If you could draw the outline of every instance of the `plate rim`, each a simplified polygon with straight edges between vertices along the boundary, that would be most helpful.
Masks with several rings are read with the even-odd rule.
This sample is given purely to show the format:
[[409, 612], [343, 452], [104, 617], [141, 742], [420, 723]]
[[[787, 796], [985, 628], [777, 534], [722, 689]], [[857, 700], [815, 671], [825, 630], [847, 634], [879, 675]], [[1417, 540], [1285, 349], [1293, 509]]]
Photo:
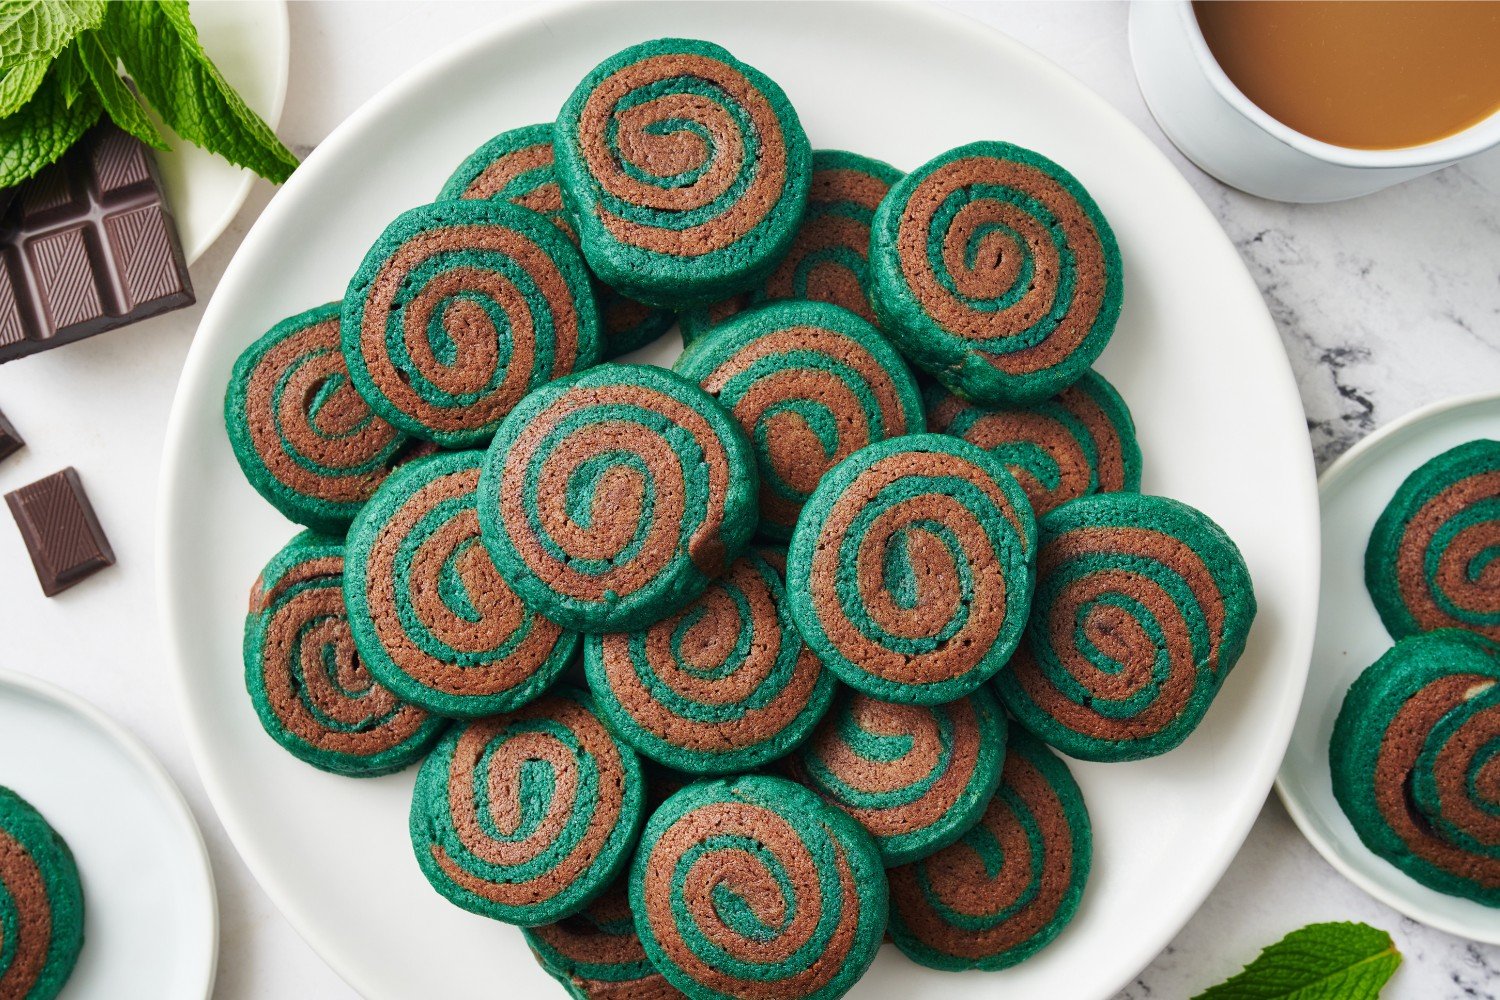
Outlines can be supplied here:
[[[1208, 207], [1167, 155], [1123, 112], [1059, 64], [1004, 31], [954, 9], [926, 4], [903, 6], [908, 13], [968, 31], [1005, 56], [1028, 63], [1029, 69], [1085, 105], [1126, 125], [1129, 141], [1164, 166], [1160, 180], [1180, 191], [1182, 210], [1209, 222], [1226, 252], [1223, 280], [1237, 282], [1262, 305], [1252, 317], [1264, 336], [1279, 347], [1281, 380], [1267, 387], [1300, 414], [1306, 414], [1291, 366], [1274, 320], [1247, 266]], [[1255, 795], [1242, 794], [1239, 819], [1219, 841], [1219, 856], [1202, 870], [1202, 885], [1174, 898], [1162, 933], [1139, 944], [1150, 951], [1133, 971], [1112, 985], [1110, 996], [1126, 986], [1168, 946], [1212, 893], [1241, 849], [1265, 803], [1291, 736], [1306, 685], [1316, 624], [1316, 603], [1300, 625], [1293, 620], [1284, 641], [1292, 654], [1292, 667], [1277, 705], [1279, 725], [1268, 728], [1264, 754], [1248, 777]], [[276, 867], [255, 847], [224, 823], [220, 790], [205, 772], [207, 741], [194, 714], [179, 636], [184, 625], [175, 613], [167, 572], [157, 573], [156, 592], [159, 616], [171, 665], [171, 681], [192, 756], [211, 802], [234, 847], [262, 889], [295, 930], [339, 977], [358, 990], [353, 966], [336, 946], [332, 946], [268, 876]], [[571, 0], [513, 13], [430, 55], [375, 92], [322, 140], [303, 163], [316, 163], [341, 154], [346, 138], [422, 80], [549, 19], [613, 5], [607, 0]], [[182, 475], [182, 444], [190, 420], [180, 404], [182, 387], [206, 350], [203, 337], [194, 337], [168, 420], [159, 477], [155, 548], [158, 568], [176, 563], [171, 525], [176, 508], [170, 484]], [[1311, 543], [1294, 575], [1308, 583], [1312, 602], [1319, 592], [1321, 526], [1311, 443], [1300, 479], [1302, 525]], [[264, 237], [264, 211], [252, 227], [234, 256], [257, 250]], [[893, 6], [880, 0], [861, 0], [855, 3], [820, 0], [819, 5], [849, 9]], [[274, 196], [301, 188], [296, 173]], [[218, 314], [211, 300], [199, 327]], [[746, 5], [761, 5], [757, 0], [741, 0]], [[222, 277], [214, 297], [226, 285]], [[234, 270], [232, 260], [223, 278]]]
[[189, 840], [195, 849], [189, 859], [191, 871], [200, 876], [206, 895], [207, 912], [201, 922], [202, 932], [206, 939], [203, 950], [207, 957], [201, 991], [201, 996], [210, 997], [216, 980], [219, 952], [220, 919], [217, 887], [207, 846], [200, 827], [184, 794], [159, 760], [136, 736], [88, 700], [56, 684], [33, 675], [6, 668], [0, 668], [0, 688], [13, 688], [50, 702], [82, 719], [108, 738], [109, 742], [145, 775], [174, 820], [190, 834]]
[[[1314, 820], [1315, 811], [1295, 790], [1295, 785], [1285, 760], [1278, 769], [1274, 785], [1276, 793], [1301, 835], [1335, 871], [1369, 896], [1418, 923], [1463, 939], [1487, 944], [1500, 945], [1500, 928], [1488, 936], [1476, 933], [1473, 926], [1432, 913], [1414, 904], [1408, 895], [1393, 890], [1353, 866], [1341, 856], [1334, 843], [1323, 836]], [[1384, 447], [1388, 441], [1428, 421], [1471, 406], [1500, 403], [1500, 389], [1466, 394], [1425, 404], [1402, 415], [1360, 439], [1328, 466], [1318, 478], [1321, 522], [1321, 502], [1324, 495], [1343, 486], [1345, 480], [1356, 474], [1372, 452]], [[1399, 878], [1396, 883], [1426, 890], [1420, 883], [1390, 865]], [[1384, 862], [1356, 837], [1357, 848]], [[1296, 714], [1299, 723], [1305, 706]], [[1316, 667], [1310, 662], [1309, 673]]]

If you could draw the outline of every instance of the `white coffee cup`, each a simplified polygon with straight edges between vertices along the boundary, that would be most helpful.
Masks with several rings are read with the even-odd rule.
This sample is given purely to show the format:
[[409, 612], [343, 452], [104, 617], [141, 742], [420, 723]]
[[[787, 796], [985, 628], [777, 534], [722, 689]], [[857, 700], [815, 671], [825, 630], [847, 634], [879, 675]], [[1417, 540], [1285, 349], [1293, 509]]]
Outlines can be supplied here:
[[1227, 76], [1210, 51], [1188, 0], [1133, 0], [1129, 21], [1129, 42], [1139, 87], [1156, 121], [1178, 149], [1203, 170], [1227, 184], [1259, 197], [1288, 202], [1328, 202], [1365, 195], [1441, 168], [1500, 145], [1500, 111], [1452, 136], [1418, 146], [1381, 150], [1354, 149], [1322, 142], [1297, 132], [1254, 105]]

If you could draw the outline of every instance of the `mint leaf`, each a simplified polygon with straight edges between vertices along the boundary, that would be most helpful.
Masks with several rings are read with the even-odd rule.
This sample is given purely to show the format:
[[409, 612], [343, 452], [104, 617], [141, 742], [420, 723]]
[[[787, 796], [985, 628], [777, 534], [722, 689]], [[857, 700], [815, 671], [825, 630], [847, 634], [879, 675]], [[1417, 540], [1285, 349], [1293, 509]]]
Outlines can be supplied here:
[[118, 126], [144, 143], [160, 150], [169, 148], [135, 96], [118, 74], [117, 61], [113, 55], [106, 52], [100, 41], [98, 32], [90, 31], [79, 36], [75, 43], [76, 52], [101, 100], [104, 110]]
[[236, 94], [202, 50], [184, 0], [162, 0], [158, 3], [110, 3], [103, 26], [107, 47], [120, 56], [141, 94], [179, 135], [273, 181], [282, 182], [299, 163], [263, 121]]
[[58, 81], [66, 103], [71, 106], [90, 79], [78, 53], [76, 44], [71, 44], [62, 51], [53, 65], [53, 71], [58, 75]]
[[8, 187], [20, 183], [60, 157], [100, 116], [100, 103], [92, 92], [81, 93], [71, 106], [67, 104], [56, 74], [49, 73], [29, 102], [16, 113], [0, 120], [0, 187]]
[[1402, 960], [1389, 934], [1364, 923], [1316, 923], [1295, 931], [1262, 951], [1261, 955], [1235, 977], [1198, 995], [1194, 1000], [1375, 1000]]
[[15, 114], [31, 99], [43, 81], [50, 65], [77, 34], [102, 23], [104, 12], [103, 0], [0, 0], [0, 119]]
[[46, 75], [48, 65], [45, 60], [35, 59], [19, 61], [0, 79], [0, 117], [7, 117], [15, 113], [30, 100]]

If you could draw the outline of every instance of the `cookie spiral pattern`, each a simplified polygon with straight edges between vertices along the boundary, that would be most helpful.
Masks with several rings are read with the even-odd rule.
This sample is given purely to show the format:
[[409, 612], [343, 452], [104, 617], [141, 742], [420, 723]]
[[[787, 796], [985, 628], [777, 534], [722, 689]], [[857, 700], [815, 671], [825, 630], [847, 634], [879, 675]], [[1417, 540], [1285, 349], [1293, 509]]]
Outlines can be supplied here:
[[528, 926], [551, 923], [577, 913], [608, 887], [622, 868], [635, 842], [642, 812], [643, 778], [636, 755], [613, 738], [594, 712], [587, 693], [561, 687], [518, 710], [455, 727], [440, 742], [419, 770], [410, 817], [411, 837], [419, 865], [433, 887], [457, 906], [498, 920]]
[[483, 451], [438, 454], [404, 466], [383, 485], [350, 530], [345, 592], [355, 641], [362, 658], [374, 677], [404, 700], [446, 716], [470, 718], [513, 710], [541, 694], [560, 674], [577, 648], [577, 637], [524, 606], [498, 573], [482, 542], [475, 503]]
[[447, 723], [404, 701], [374, 679], [356, 649], [343, 593], [344, 548], [340, 541], [305, 532], [297, 536], [269, 562], [252, 590], [244, 644], [246, 686], [264, 729], [281, 746], [300, 759], [323, 770], [351, 776], [375, 776], [400, 770], [421, 757]]
[[806, 736], [828, 708], [835, 681], [803, 643], [785, 606], [781, 581], [774, 569], [752, 554], [741, 557], [690, 606], [644, 630], [589, 636], [585, 643], [585, 665], [591, 692], [612, 729], [642, 754], [681, 772], [714, 773], [752, 769], [783, 755]]
[[629, 905], [627, 878], [620, 878], [603, 894], [579, 913], [552, 924], [525, 929], [526, 940], [542, 968], [562, 985], [570, 996], [592, 1000], [680, 1000], [683, 995], [650, 964], [635, 928]]
[[1500, 905], [1500, 647], [1463, 630], [1443, 629], [1404, 638], [1359, 677], [1347, 693], [1332, 733], [1330, 761], [1335, 796], [1364, 843], [1374, 852], [1426, 886], [1493, 906]]
[[936, 704], [967, 695], [1003, 666], [1022, 636], [1032, 587], [1035, 523], [1024, 493], [999, 463], [981, 449], [948, 435], [922, 434], [890, 440], [864, 448], [825, 474], [803, 511], [790, 544], [786, 578], [794, 619], [809, 645], [845, 683], [873, 697], [903, 703]]
[[753, 289], [680, 316], [683, 339], [688, 344], [710, 328], [757, 304], [791, 299], [832, 303], [875, 323], [875, 315], [869, 299], [868, 259], [872, 218], [882, 199], [902, 174], [889, 164], [853, 153], [833, 150], [821, 150], [813, 152], [811, 184], [806, 209], [788, 252], [765, 279]]
[[853, 691], [842, 691], [821, 726], [787, 761], [787, 776], [817, 792], [825, 801], [849, 814], [873, 837], [887, 867], [909, 863], [952, 844], [977, 822], [999, 784], [1006, 745], [1006, 720], [996, 701], [984, 687], [963, 698], [943, 705], [923, 706], [883, 702]]
[[1405, 480], [1377, 522], [1366, 551], [1365, 573], [1368, 590], [1392, 638], [1448, 627], [1466, 628], [1493, 641], [1500, 641], [1500, 441], [1477, 440], [1455, 447], [1425, 463]]
[[606, 364], [538, 389], [505, 421], [487, 453], [478, 503], [483, 537], [502, 576], [527, 604], [565, 627], [588, 633], [640, 629], [682, 609], [728, 568], [749, 542], [756, 518], [757, 477], [750, 447], [741, 431], [710, 396], [677, 375], [656, 367]]
[[1039, 402], [1067, 387], [1084, 374], [1112, 336], [1122, 300], [1121, 264], [1115, 238], [1101, 211], [1083, 187], [1062, 167], [1033, 151], [1001, 142], [978, 142], [944, 153], [897, 183], [875, 216], [871, 252], [872, 285], [877, 315], [904, 353], [956, 393], [981, 404], [1015, 406]]
[[925, 430], [920, 391], [900, 355], [874, 327], [846, 310], [824, 303], [788, 302], [765, 306], [715, 329], [682, 355], [673, 369], [698, 384], [731, 413], [753, 444], [760, 474], [760, 535], [775, 539], [788, 539], [805, 502], [826, 470], [869, 444]]
[[1039, 518], [1065, 501], [1097, 492], [1138, 492], [1141, 478], [1141, 454], [1128, 408], [1115, 389], [1102, 376], [1090, 371], [1081, 380], [1045, 402], [1021, 409], [992, 409], [979, 407], [935, 386], [927, 393], [927, 419], [930, 430], [954, 435], [984, 448], [1000, 460], [1021, 485]]
[[343, 299], [340, 327], [343, 354], [356, 388], [382, 418], [410, 434], [454, 449], [487, 443], [500, 421], [529, 390], [561, 375], [593, 365], [600, 355], [600, 332], [588, 273], [572, 244], [541, 216], [499, 200], [446, 201], [409, 210], [392, 222], [366, 256]]
[[[553, 124], [545, 123], [510, 130], [494, 137], [470, 155], [450, 177], [439, 194], [439, 200], [497, 199], [543, 214], [577, 246], [577, 235], [564, 207], [562, 193], [554, 171]], [[643, 346], [666, 332], [676, 317], [668, 310], [655, 308], [627, 298], [602, 282], [594, 281], [593, 290], [601, 323], [601, 358], [608, 359]]]
[[842, 996], [873, 962], [887, 920], [887, 885], [875, 847], [858, 825], [802, 787], [777, 777], [750, 776], [692, 785], [671, 797], [649, 820], [630, 875], [631, 904], [639, 936], [652, 963], [681, 991], [696, 997], [775, 998], [834, 998]]
[[1042, 519], [1036, 585], [1026, 639], [996, 681], [1003, 701], [1022, 726], [1071, 757], [1102, 761], [1134, 760], [1159, 754], [1178, 746], [1198, 725], [1243, 649], [1256, 607], [1249, 573], [1235, 544], [1207, 516], [1185, 504], [1162, 497], [1127, 494], [1097, 494], [1066, 503]]
[[78, 871], [68, 845], [37, 810], [13, 791], [0, 785], [0, 997], [18, 1000], [51, 1000], [59, 994], [71, 974], [83, 944], [84, 902]]
[[560, 112], [556, 128], [557, 171], [589, 264], [604, 281], [640, 301], [670, 307], [702, 304], [741, 290], [763, 277], [789, 247], [806, 202], [811, 173], [811, 150], [795, 112], [776, 84], [717, 45], [688, 39], [661, 39], [628, 48], [604, 61], [583, 80]]
[[891, 899], [890, 937], [903, 953], [923, 966], [950, 971], [973, 969], [998, 970], [1017, 964], [1050, 943], [1075, 915], [1092, 865], [1092, 828], [1081, 793], [1064, 762], [1025, 732], [1015, 732], [1007, 749], [1001, 783], [977, 824], [957, 842], [930, 857], [889, 871]]
[[405, 436], [375, 414], [353, 388], [340, 348], [338, 303], [311, 309], [282, 321], [255, 342], [237, 360], [226, 391], [225, 420], [233, 451], [248, 480], [267, 501], [293, 521], [330, 533], [341, 533], [401, 456]]

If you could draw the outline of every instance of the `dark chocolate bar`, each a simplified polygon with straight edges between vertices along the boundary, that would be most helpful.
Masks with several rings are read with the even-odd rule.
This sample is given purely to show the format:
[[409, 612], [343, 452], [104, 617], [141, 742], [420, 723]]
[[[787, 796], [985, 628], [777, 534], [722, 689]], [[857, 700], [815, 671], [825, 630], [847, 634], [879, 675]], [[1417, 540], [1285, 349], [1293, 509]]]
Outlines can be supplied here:
[[0, 222], [0, 362], [45, 350], [195, 302], [189, 276], [173, 217], [164, 199], [154, 162], [143, 145], [107, 120], [93, 127], [62, 159], [14, 189]]
[[45, 595], [51, 597], [115, 562], [115, 557], [75, 469], [70, 467], [6, 495], [5, 499], [19, 528]]
[[0, 412], [0, 460], [7, 458], [24, 446], [24, 441], [14, 427], [4, 415]]

